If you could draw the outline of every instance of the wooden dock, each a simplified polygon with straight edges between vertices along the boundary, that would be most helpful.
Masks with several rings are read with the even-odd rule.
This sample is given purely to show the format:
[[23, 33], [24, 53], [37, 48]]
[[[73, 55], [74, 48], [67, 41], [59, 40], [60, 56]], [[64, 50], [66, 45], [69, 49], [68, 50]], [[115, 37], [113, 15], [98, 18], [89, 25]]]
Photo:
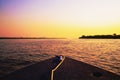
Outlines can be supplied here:
[[120, 80], [120, 75], [116, 75], [116, 74], [110, 72], [103, 69], [101, 69], [97, 67], [87, 64], [83, 62], [78, 61], [67, 57], [65, 57], [62, 61], [58, 61], [60, 60], [56, 58], [49, 59], [27, 67], [14, 72], [10, 74], [5, 76], [1, 79], [0, 80]]

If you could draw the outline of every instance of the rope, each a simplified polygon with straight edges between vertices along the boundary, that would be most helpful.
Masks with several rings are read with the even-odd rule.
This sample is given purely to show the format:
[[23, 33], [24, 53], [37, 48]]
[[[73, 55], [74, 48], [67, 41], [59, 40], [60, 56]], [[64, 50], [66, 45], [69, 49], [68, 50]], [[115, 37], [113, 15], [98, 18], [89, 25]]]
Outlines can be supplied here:
[[63, 62], [65, 58], [64, 56], [62, 60], [52, 71], [51, 74], [51, 80], [53, 80], [54, 74], [54, 73]]

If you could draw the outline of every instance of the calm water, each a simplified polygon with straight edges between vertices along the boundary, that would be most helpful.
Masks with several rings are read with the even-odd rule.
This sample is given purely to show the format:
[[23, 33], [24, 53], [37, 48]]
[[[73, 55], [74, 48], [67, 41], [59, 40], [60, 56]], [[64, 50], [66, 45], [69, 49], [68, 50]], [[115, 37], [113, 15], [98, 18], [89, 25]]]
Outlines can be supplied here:
[[76, 39], [72, 40], [66, 39], [30, 39], [9, 39], [3, 40], [5, 39], [1, 40], [0, 41], [0, 76], [10, 73], [16, 70], [40, 61], [53, 57], [54, 55], [58, 55], [61, 54], [75, 59], [81, 61], [91, 64], [104, 69], [115, 73], [119, 75], [120, 75], [120, 40], [118, 39], [113, 40], [113, 39]]

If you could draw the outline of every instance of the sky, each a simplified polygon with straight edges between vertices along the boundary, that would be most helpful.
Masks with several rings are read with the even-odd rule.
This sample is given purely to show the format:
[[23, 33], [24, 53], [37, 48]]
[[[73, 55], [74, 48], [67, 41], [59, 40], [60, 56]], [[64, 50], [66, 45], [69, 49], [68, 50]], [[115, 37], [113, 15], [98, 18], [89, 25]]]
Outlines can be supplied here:
[[67, 38], [77, 38], [82, 35], [110, 34], [117, 33], [115, 34], [120, 34], [120, 0], [0, 0], [0, 36], [3, 37], [54, 37], [58, 38], [62, 37]]

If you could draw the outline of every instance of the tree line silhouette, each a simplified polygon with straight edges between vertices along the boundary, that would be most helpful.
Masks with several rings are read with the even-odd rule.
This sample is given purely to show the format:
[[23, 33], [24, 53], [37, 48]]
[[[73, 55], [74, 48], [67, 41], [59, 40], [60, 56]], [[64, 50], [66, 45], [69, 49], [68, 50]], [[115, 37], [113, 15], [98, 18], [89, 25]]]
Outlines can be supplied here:
[[120, 39], [120, 35], [118, 35], [114, 33], [113, 35], [89, 35], [85, 36], [87, 35], [82, 35], [82, 36], [78, 38], [81, 39]]
[[54, 38], [50, 37], [52, 38], [46, 37], [0, 37], [0, 39], [66, 39], [64, 38]]

